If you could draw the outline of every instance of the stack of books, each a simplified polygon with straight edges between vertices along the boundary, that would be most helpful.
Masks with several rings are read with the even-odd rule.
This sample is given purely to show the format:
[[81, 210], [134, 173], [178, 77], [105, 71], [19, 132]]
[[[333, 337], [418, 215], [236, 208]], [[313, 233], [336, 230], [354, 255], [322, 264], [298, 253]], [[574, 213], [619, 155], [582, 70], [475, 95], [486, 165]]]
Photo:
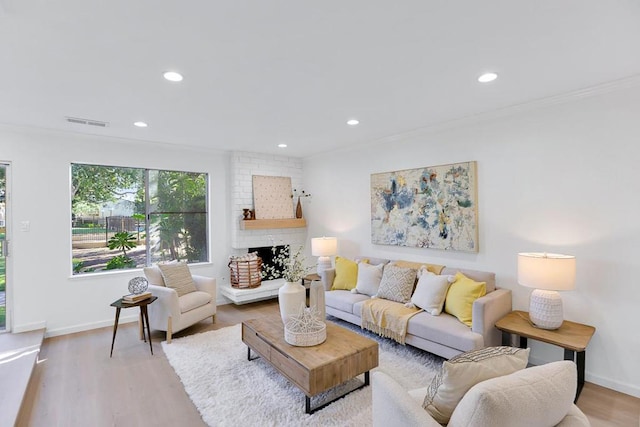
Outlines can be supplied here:
[[150, 298], [152, 295], [150, 291], [147, 291], [140, 294], [130, 294], [123, 296], [122, 300], [126, 303], [134, 303]]

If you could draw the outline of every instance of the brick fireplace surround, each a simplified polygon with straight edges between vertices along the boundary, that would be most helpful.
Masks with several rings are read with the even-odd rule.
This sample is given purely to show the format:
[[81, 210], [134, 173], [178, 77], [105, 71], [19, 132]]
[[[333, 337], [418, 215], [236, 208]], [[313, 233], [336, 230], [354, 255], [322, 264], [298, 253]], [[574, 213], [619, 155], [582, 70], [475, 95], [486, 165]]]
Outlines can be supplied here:
[[[240, 225], [244, 208], [253, 209], [252, 175], [291, 177], [292, 189], [304, 189], [302, 178], [302, 159], [247, 152], [232, 152], [230, 156], [231, 210], [231, 236], [232, 252], [228, 255], [239, 255], [247, 253], [249, 248], [268, 247], [279, 245], [304, 246], [307, 238], [307, 228], [266, 229], [262, 230], [241, 230]], [[221, 291], [226, 299], [235, 303], [244, 303], [274, 297], [282, 283], [282, 278], [274, 281], [263, 281], [261, 286], [252, 290], [239, 290], [231, 288], [228, 276], [223, 279]], [[292, 198], [291, 207], [293, 213], [294, 202]]]

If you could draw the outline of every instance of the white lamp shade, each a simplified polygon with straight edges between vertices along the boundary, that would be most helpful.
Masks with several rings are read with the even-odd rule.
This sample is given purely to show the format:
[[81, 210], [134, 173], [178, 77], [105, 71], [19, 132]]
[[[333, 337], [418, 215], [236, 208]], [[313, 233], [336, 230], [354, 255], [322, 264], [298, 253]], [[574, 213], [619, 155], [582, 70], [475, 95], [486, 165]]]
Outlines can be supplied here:
[[576, 261], [574, 256], [548, 253], [518, 253], [518, 283], [524, 286], [538, 289], [549, 290], [570, 290], [575, 288]]
[[332, 256], [337, 254], [337, 239], [334, 237], [323, 237], [319, 238], [311, 238], [312, 254], [313, 256], [326, 257]]

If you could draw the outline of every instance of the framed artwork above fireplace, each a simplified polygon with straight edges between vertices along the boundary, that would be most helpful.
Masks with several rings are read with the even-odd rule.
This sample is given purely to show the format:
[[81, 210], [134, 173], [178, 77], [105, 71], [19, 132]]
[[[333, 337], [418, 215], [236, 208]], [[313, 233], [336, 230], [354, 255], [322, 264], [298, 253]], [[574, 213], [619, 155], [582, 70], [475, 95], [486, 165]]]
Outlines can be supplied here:
[[255, 219], [286, 219], [294, 217], [292, 197], [292, 186], [290, 177], [270, 176], [265, 176], [253, 175], [252, 181], [255, 215]]

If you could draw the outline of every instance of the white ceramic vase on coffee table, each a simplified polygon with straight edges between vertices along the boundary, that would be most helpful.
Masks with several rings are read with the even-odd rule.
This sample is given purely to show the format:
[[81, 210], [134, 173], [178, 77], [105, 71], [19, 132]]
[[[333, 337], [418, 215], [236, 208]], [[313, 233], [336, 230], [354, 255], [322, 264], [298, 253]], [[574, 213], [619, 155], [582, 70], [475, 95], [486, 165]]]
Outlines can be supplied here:
[[278, 299], [281, 317], [284, 324], [290, 316], [299, 314], [302, 307], [306, 307], [306, 294], [305, 287], [297, 282], [286, 282], [283, 286], [279, 288]]

